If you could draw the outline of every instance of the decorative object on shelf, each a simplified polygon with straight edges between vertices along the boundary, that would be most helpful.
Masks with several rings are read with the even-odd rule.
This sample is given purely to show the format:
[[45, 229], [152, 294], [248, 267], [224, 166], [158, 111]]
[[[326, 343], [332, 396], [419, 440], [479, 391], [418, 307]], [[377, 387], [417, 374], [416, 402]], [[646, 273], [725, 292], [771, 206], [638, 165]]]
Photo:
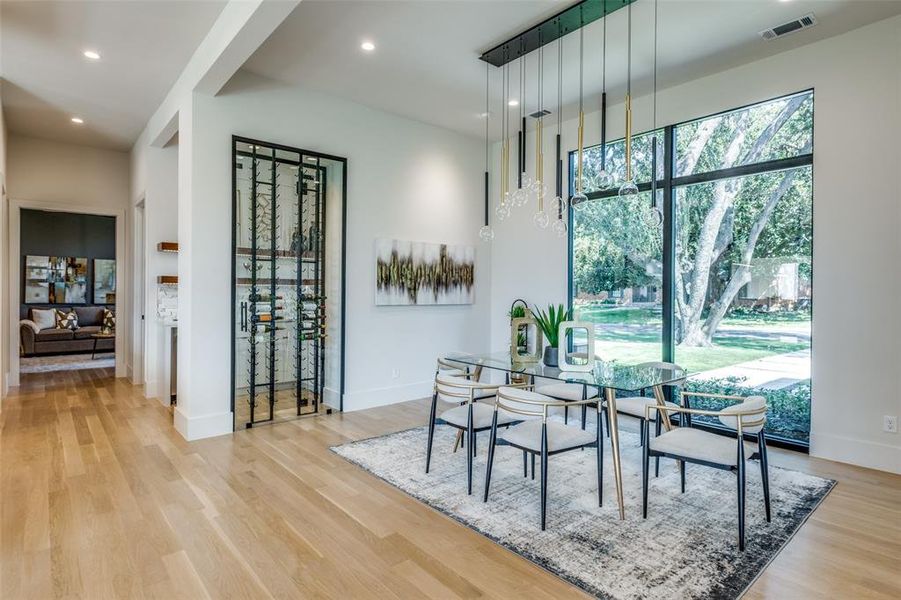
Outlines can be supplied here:
[[470, 246], [403, 241], [390, 239], [377, 239], [375, 244], [376, 260], [376, 305], [425, 305], [448, 304], [472, 304], [474, 300], [474, 271], [475, 249]]
[[540, 328], [544, 335], [547, 344], [544, 349], [543, 360], [544, 364], [551, 367], [558, 367], [558, 351], [560, 339], [559, 336], [561, 323], [571, 320], [572, 314], [572, 309], [566, 310], [563, 304], [556, 305], [549, 305], [546, 313], [536, 307], [532, 312]]
[[[584, 71], [584, 28], [580, 26], [579, 31], [579, 110], [578, 114], [577, 155], [576, 177], [575, 184], [575, 192], [570, 200], [570, 205], [573, 209], [578, 210], [580, 204], [587, 201], [587, 197], [583, 192], [583, 161], [584, 137], [583, 83]], [[581, 22], [585, 22], [583, 18]]]
[[510, 311], [511, 321], [511, 340], [510, 349], [512, 361], [525, 365], [538, 363], [541, 357], [543, 337], [537, 321], [531, 311], [523, 300], [518, 300], [513, 303]]
[[157, 277], [158, 284], [163, 285], [178, 285], [178, 276], [165, 275], [161, 275]]
[[632, 117], [631, 94], [631, 69], [632, 47], [632, 7], [630, 3], [627, 9], [627, 90], [625, 100], [625, 182], [620, 186], [618, 194], [623, 197], [638, 194], [638, 189], [633, 179], [632, 162]]
[[[559, 367], [562, 371], [573, 372], [588, 372], [594, 368], [594, 359], [595, 337], [594, 326], [591, 322], [567, 321], [560, 323], [558, 333], [558, 341], [563, 349], [559, 362]], [[585, 330], [586, 344], [584, 352], [576, 351], [575, 332]], [[570, 338], [572, 338], [573, 353], [568, 351]]]
[[177, 242], [159, 242], [157, 246], [157, 250], [161, 252], [177, 253], [179, 249], [179, 246]]
[[94, 304], [115, 304], [116, 300], [116, 259], [94, 259], [93, 288]]

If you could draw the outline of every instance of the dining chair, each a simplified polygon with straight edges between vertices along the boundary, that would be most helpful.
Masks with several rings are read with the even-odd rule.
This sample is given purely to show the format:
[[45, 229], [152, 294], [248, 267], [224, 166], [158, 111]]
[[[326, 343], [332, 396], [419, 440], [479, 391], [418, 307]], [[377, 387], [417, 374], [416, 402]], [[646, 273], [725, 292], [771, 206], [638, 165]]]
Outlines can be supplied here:
[[447, 358], [439, 357], [436, 362], [436, 374], [465, 377], [465, 378], [479, 380], [482, 372], [482, 367], [469, 365], [464, 363]]
[[[472, 474], [473, 460], [476, 450], [476, 436], [478, 432], [485, 431], [492, 428], [496, 412], [485, 400], [493, 399], [500, 385], [485, 383], [459, 376], [442, 374], [438, 372], [435, 378], [429, 421], [426, 463], [425, 472], [429, 473], [435, 426], [442, 423], [464, 433], [467, 445], [467, 493], [472, 494]], [[497, 420], [499, 426], [507, 426], [519, 421], [512, 415], [504, 413]], [[444, 401], [458, 405], [437, 414], [438, 399]]]
[[[541, 530], [545, 530], [546, 524], [548, 477], [548, 460], [550, 456], [577, 449], [596, 446], [598, 497], [598, 505], [602, 506], [603, 458], [602, 425], [600, 403], [594, 402], [597, 407], [597, 431], [593, 433], [555, 421], [548, 421], [548, 408], [587, 404], [592, 400], [562, 401], [530, 390], [525, 387], [505, 387], [498, 388], [495, 398], [488, 454], [488, 460], [483, 501], [487, 503], [496, 445], [508, 445], [530, 454], [540, 456], [541, 472], [541, 498]], [[510, 426], [499, 435], [498, 430], [504, 413], [522, 416], [522, 422]]]
[[[564, 423], [568, 425], [568, 415], [570, 403], [585, 400], [594, 400], [598, 398], [600, 394], [599, 390], [596, 386], [574, 383], [560, 382], [558, 383], [552, 383], [535, 387], [535, 392], [548, 396], [556, 400], [566, 402], [564, 409]], [[585, 430], [588, 403], [582, 403], [582, 422], [581, 427]]]
[[[643, 489], [643, 517], [647, 519], [649, 457], [665, 457], [677, 459], [680, 471], [681, 492], [685, 493], [685, 462], [731, 471], [737, 473], [739, 550], [743, 552], [745, 543], [745, 520], [746, 456], [750, 459], [759, 458], [763, 490], [766, 521], [771, 519], [767, 453], [764, 429], [767, 407], [766, 399], [761, 396], [742, 397], [730, 395], [682, 391], [683, 395], [741, 402], [718, 411], [695, 409], [678, 406], [648, 406], [645, 410], [642, 471]], [[735, 436], [721, 434], [695, 428], [690, 425], [676, 427], [655, 437], [650, 437], [649, 423], [651, 410], [666, 413], [664, 418], [669, 418], [669, 412], [698, 415], [716, 416], [722, 424], [735, 432]], [[756, 448], [744, 439], [745, 434], [757, 435]]]

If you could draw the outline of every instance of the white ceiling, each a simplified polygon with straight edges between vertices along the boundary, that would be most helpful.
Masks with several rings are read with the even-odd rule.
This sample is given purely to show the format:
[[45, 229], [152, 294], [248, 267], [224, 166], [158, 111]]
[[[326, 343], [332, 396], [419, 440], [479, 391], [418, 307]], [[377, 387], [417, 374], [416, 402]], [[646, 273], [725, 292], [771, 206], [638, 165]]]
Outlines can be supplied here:
[[[224, 2], [208, 0], [148, 1], [1, 1], [0, 6], [0, 73], [4, 114], [11, 133], [121, 150], [129, 149], [180, 73], [224, 6]], [[101, 52], [101, 61], [90, 61], [81, 54], [86, 48]], [[84, 119], [85, 125], [74, 125], [69, 119], [76, 115]]]
[[[392, 1], [330, 1], [304, 0], [243, 67], [255, 73], [291, 84], [343, 97], [400, 115], [480, 137], [484, 134], [485, 65], [476, 57], [507, 38], [572, 4], [572, 0]], [[658, 85], [664, 87], [758, 59], [825, 38], [901, 13], [901, 2], [881, 0], [659, 0]], [[653, 1], [638, 0], [633, 9], [633, 88], [637, 94], [649, 90], [653, 61]], [[608, 17], [608, 91], [620, 95], [624, 90], [627, 10], [623, 9]], [[600, 93], [602, 20], [585, 28], [585, 96]], [[564, 104], [573, 104], [578, 98], [578, 34], [569, 34], [564, 42]], [[820, 23], [814, 27], [773, 41], [763, 41], [757, 32], [797, 18], [814, 11]], [[550, 44], [545, 53], [545, 105], [556, 105], [556, 44]], [[527, 109], [535, 110], [537, 88], [534, 84], [537, 58], [531, 55]], [[499, 70], [492, 67], [492, 111], [499, 110]], [[371, 39], [378, 47], [371, 54], [360, 51], [360, 42]], [[518, 65], [512, 68], [512, 91], [518, 90]]]

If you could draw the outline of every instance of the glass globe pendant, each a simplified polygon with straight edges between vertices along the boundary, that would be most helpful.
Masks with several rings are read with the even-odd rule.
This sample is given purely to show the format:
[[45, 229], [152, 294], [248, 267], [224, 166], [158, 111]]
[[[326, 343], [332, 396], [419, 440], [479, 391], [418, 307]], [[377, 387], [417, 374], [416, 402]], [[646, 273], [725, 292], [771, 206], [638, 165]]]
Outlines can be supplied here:
[[548, 214], [543, 210], [539, 210], [533, 214], [532, 220], [534, 225], [540, 229], [546, 229], [550, 222], [550, 218]]
[[552, 231], [560, 238], [565, 237], [567, 233], [567, 229], [566, 222], [562, 219], [556, 219], [552, 226]]
[[614, 183], [614, 178], [609, 172], [602, 168], [597, 176], [599, 188], [603, 190], [607, 190], [613, 187]]
[[507, 202], [502, 202], [495, 208], [495, 213], [499, 221], [503, 221], [510, 217], [512, 212], [510, 206]]
[[479, 231], [479, 238], [484, 242], [488, 242], [492, 241], [495, 237], [495, 232], [490, 226], [486, 224], [481, 227]]
[[635, 195], [639, 192], [637, 185], [631, 179], [627, 179], [620, 187], [618, 192], [619, 196], [624, 197]]

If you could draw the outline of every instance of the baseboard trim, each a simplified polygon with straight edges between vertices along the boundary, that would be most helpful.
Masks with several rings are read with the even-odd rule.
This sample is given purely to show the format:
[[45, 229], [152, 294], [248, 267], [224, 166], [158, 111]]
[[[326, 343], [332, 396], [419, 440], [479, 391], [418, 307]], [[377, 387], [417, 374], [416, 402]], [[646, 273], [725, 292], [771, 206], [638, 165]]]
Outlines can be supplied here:
[[233, 433], [233, 413], [229, 412], [193, 417], [186, 416], [177, 406], [174, 412], [174, 425], [177, 431], [188, 441], [193, 441]]
[[816, 457], [878, 470], [901, 474], [901, 447], [831, 434], [818, 434], [812, 432], [810, 438], [810, 455]]
[[344, 393], [344, 411], [348, 412], [373, 408], [423, 398], [431, 395], [433, 387], [433, 380], [427, 380], [409, 384]]

